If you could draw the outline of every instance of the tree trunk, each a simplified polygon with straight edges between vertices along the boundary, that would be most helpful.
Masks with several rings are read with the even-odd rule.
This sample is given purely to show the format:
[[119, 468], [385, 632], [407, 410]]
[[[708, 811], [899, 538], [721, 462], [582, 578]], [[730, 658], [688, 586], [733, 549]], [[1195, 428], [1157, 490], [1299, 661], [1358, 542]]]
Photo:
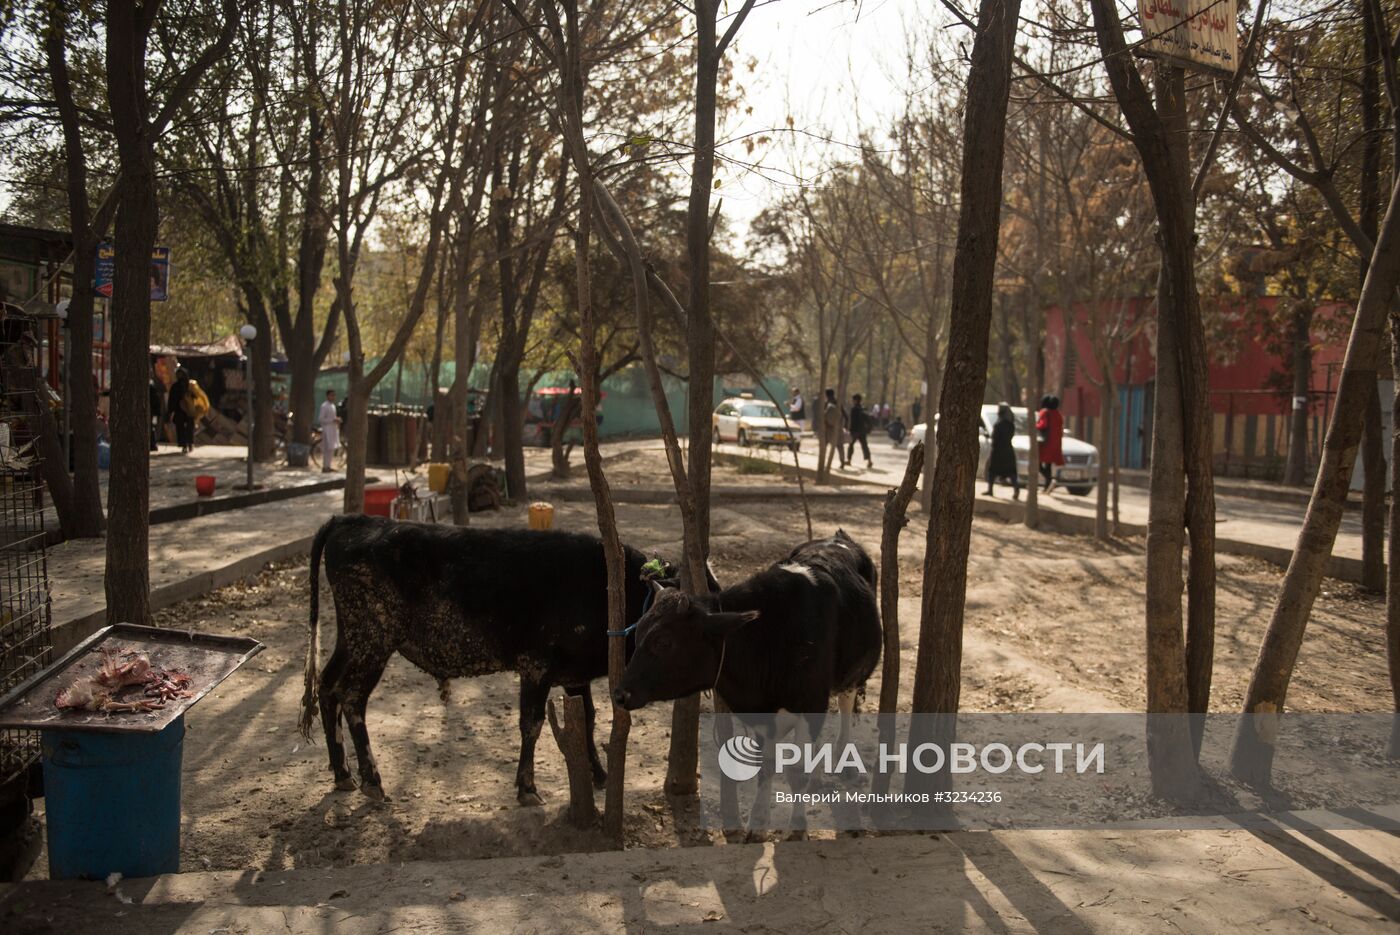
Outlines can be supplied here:
[[1113, 400], [1115, 389], [1110, 376], [1111, 362], [1100, 361], [1103, 380], [1100, 386], [1100, 435], [1099, 444], [1101, 459], [1099, 467], [1100, 474], [1096, 488], [1095, 537], [1106, 542], [1111, 537], [1109, 525], [1109, 486], [1104, 471], [1111, 435], [1113, 416]]
[[1247, 694], [1244, 711], [1232, 754], [1232, 769], [1241, 780], [1267, 787], [1271, 778], [1275, 717], [1283, 711], [1287, 690], [1310, 612], [1321, 585], [1340, 523], [1362, 432], [1365, 407], [1375, 385], [1382, 332], [1400, 275], [1400, 182], [1392, 193], [1357, 307], [1347, 351], [1309, 507], [1272, 616]]
[[563, 716], [559, 718], [553, 698], [547, 701], [547, 715], [553, 736], [565, 760], [569, 785], [570, 805], [569, 813], [570, 821], [575, 827], [587, 829], [594, 827], [598, 819], [588, 753], [589, 729], [582, 695], [564, 694], [563, 699]]
[[[46, 58], [63, 132], [70, 228], [73, 239], [73, 279], [68, 311], [65, 352], [68, 388], [64, 404], [70, 414], [73, 494], [64, 536], [86, 538], [100, 536], [105, 526], [97, 460], [97, 402], [92, 365], [95, 296], [93, 286], [98, 232], [93, 230], [88, 193], [88, 176], [80, 117], [73, 95], [66, 59], [66, 6], [56, 3], [49, 8], [51, 26], [45, 37]], [[60, 465], [66, 481], [68, 466], [59, 460]]]
[[[575, 262], [580, 321], [580, 355], [585, 463], [594, 497], [598, 526], [603, 543], [607, 576], [609, 630], [614, 634], [608, 641], [609, 698], [621, 681], [626, 661], [626, 637], [622, 635], [626, 624], [625, 559], [610, 489], [604, 471], [599, 444], [597, 412], [600, 399], [598, 350], [591, 294], [590, 248], [593, 198], [581, 196], [575, 247]], [[630, 727], [630, 712], [614, 702], [612, 710], [613, 724], [607, 747], [607, 781], [604, 832], [618, 848], [622, 848], [627, 744]], [[592, 183], [584, 152], [575, 154], [581, 192], [591, 192]], [[577, 49], [576, 23], [571, 19], [571, 38]], [[573, 69], [578, 67], [576, 58], [571, 58]], [[576, 87], [581, 95], [581, 81]]]
[[[1179, 380], [1186, 489], [1185, 515], [1189, 545], [1187, 590], [1188, 604], [1185, 649], [1186, 655], [1187, 711], [1202, 716], [1208, 709], [1212, 679], [1215, 619], [1215, 519], [1213, 447], [1213, 418], [1210, 406], [1208, 365], [1204, 328], [1194, 266], [1195, 206], [1190, 180], [1189, 124], [1186, 111], [1185, 69], [1159, 65], [1155, 66], [1157, 105], [1163, 127], [1168, 158], [1159, 171], [1172, 173], [1171, 183], [1180, 191], [1175, 204], [1165, 212], [1159, 207], [1159, 223], [1173, 231], [1162, 238], [1164, 263], [1170, 270], [1171, 321], [1179, 326], [1181, 338], [1178, 344]], [[1199, 717], [1190, 721], [1193, 757], [1199, 753], [1204, 723]], [[1171, 792], [1194, 797], [1196, 787], [1183, 788], [1172, 780]], [[1172, 194], [1158, 186], [1164, 203]]]
[[[1386, 598], [1386, 636], [1387, 656], [1394, 711], [1387, 752], [1390, 758], [1400, 759], [1400, 506], [1393, 491], [1389, 519], [1389, 561], [1387, 571], [1388, 584]], [[1390, 313], [1392, 370], [1394, 374], [1400, 375], [1400, 308]], [[1391, 450], [1391, 465], [1400, 465], [1400, 421], [1392, 425]], [[1393, 412], [1400, 412], [1400, 379], [1396, 379], [1393, 402]]]
[[[1378, 226], [1382, 137], [1378, 131], [1381, 124], [1380, 47], [1388, 38], [1377, 15], [1381, 9], [1378, 4], [1362, 0], [1364, 31], [1363, 61], [1367, 63], [1362, 76], [1362, 129], [1364, 136], [1360, 177], [1360, 206], [1358, 220], [1360, 228], [1375, 241]], [[1394, 712], [1387, 750], [1388, 757], [1400, 760], [1400, 550], [1400, 497], [1396, 496], [1393, 476], [1389, 520], [1389, 560], [1386, 572], [1386, 646]], [[1393, 473], [1400, 465], [1400, 425], [1394, 422], [1394, 414], [1400, 411], [1400, 307], [1393, 306], [1389, 317], [1392, 373], [1395, 384], [1392, 408], [1391, 464]], [[1363, 291], [1370, 261], [1363, 251], [1360, 273]]]
[[512, 215], [520, 173], [521, 148], [525, 145], [522, 137], [516, 136], [509, 159], [508, 177], [502, 144], [496, 152], [490, 212], [496, 240], [498, 283], [501, 317], [501, 335], [494, 364], [488, 406], [498, 419], [493, 453], [500, 453], [504, 459], [509, 496], [518, 502], [526, 501], [527, 496], [522, 443], [519, 371], [527, 337], [528, 322], [524, 322], [513, 258]]
[[[931, 308], [925, 338], [925, 350], [923, 374], [925, 387], [922, 398], [926, 448], [920, 494], [921, 508], [927, 518], [932, 510], [934, 475], [938, 450], [935, 416], [938, 412], [942, 374], [942, 368], [938, 350], [937, 320]], [[941, 249], [937, 260], [941, 264]]]
[[260, 295], [255, 298], [245, 292], [245, 296], [248, 300], [248, 320], [257, 330], [257, 336], [248, 348], [251, 357], [253, 418], [250, 442], [255, 460], [270, 461], [274, 456], [274, 442], [275, 428], [272, 392], [272, 351], [275, 338], [271, 321]]
[[[690, 391], [688, 402], [689, 456], [688, 481], [696, 512], [694, 528], [687, 531], [703, 559], [709, 556], [710, 492], [715, 336], [709, 300], [711, 216], [709, 207], [714, 174], [718, 72], [724, 49], [717, 36], [718, 0], [697, 0], [696, 17], [695, 143], [687, 215], [687, 248], [689, 279], [687, 318], [688, 367]], [[699, 696], [694, 696], [674, 702], [665, 789], [672, 795], [693, 795], [697, 790]], [[747, 0], [731, 26], [736, 29], [754, 3]], [[706, 587], [704, 580], [689, 582], [697, 594]]]
[[363, 512], [367, 453], [368, 415], [369, 398], [373, 389], [365, 375], [359, 372], [361, 365], [359, 359], [352, 359], [348, 391], [346, 395], [346, 409], [345, 422], [341, 429], [344, 434], [346, 451], [346, 482], [343, 498], [343, 511], [349, 515]]
[[122, 181], [115, 223], [115, 267], [113, 297], [112, 380], [110, 403], [111, 463], [108, 489], [122, 493], [110, 499], [105, 581], [108, 623], [150, 624], [148, 559], [150, 263], [158, 228], [158, 206], [145, 71], [146, 41], [152, 19], [146, 6], [113, 2], [106, 11], [107, 87]]
[[922, 473], [925, 457], [925, 445], [917, 443], [911, 448], [901, 486], [887, 491], [883, 516], [880, 575], [881, 618], [883, 627], [883, 658], [879, 710], [880, 714], [893, 714], [897, 707], [901, 656], [898, 611], [900, 571], [898, 557], [899, 534], [908, 523], [907, 510]]
[[92, 359], [94, 336], [94, 301], [93, 288], [95, 242], [82, 248], [75, 246], [73, 291], [68, 311], [66, 356], [68, 371], [68, 398], [64, 404], [71, 407], [70, 425], [73, 467], [73, 536], [87, 538], [101, 535], [106, 525], [101, 499], [100, 476], [97, 459], [97, 401]]
[[[913, 697], [913, 712], [949, 715], [936, 743], [951, 741], [960, 700], [961, 662], [967, 571], [979, 450], [977, 427], [987, 378], [988, 349], [1002, 199], [1002, 174], [1010, 77], [1020, 0], [981, 0], [978, 17], [978, 32], [973, 42], [964, 121], [960, 210], [952, 280], [948, 353], [939, 416], [924, 571], [924, 593]], [[930, 779], [936, 789], [946, 788], [952, 777], [946, 771]]]
[[1310, 338], [1310, 326], [1312, 315], [1311, 303], [1305, 298], [1297, 298], [1292, 318], [1292, 394], [1289, 429], [1289, 441], [1283, 483], [1292, 486], [1304, 486], [1307, 480], [1308, 425], [1312, 356]]
[[515, 362], [509, 362], [501, 370], [499, 383], [501, 392], [499, 412], [501, 417], [501, 428], [498, 440], [500, 450], [503, 455], [510, 497], [518, 503], [528, 501], [527, 484], [523, 454], [523, 409], [519, 385], [519, 365]]
[[[882, 747], [891, 747], [896, 742], [897, 726], [893, 715], [897, 712], [901, 662], [901, 642], [898, 611], [900, 574], [898, 552], [898, 536], [908, 523], [907, 510], [923, 472], [925, 449], [924, 443], [916, 443], [911, 449], [900, 487], [887, 491], [883, 516], [879, 579], [880, 587], [880, 607], [883, 635], [881, 686], [879, 702], [879, 740]], [[874, 776], [872, 791], [880, 795], [889, 789], [890, 773], [881, 771]]]
[[[1119, 443], [1122, 416], [1120, 400], [1115, 399], [1111, 410], [1112, 420], [1107, 436], [1109, 443], [1107, 449], [1107, 462], [1100, 463], [1108, 468], [1108, 477], [1111, 481], [1111, 532], [1115, 537], [1121, 533], [1119, 508], [1120, 480], [1120, 465], [1121, 455]], [[1106, 481], [1101, 477], [1101, 484]], [[1101, 472], [1105, 467], [1101, 466]]]
[[291, 441], [308, 447], [318, 411], [314, 388], [319, 368], [334, 336], [339, 303], [334, 304], [319, 346], [315, 326], [315, 300], [320, 288], [328, 244], [330, 217], [324, 205], [325, 168], [329, 161], [325, 151], [328, 135], [320, 109], [311, 107], [307, 117], [306, 138], [308, 142], [307, 171], [295, 269], [295, 317], [290, 308], [279, 308], [279, 328], [289, 367], [289, 401], [291, 412]]
[[1179, 730], [1180, 722], [1152, 716], [1185, 714], [1189, 706], [1182, 623], [1183, 617], [1181, 555], [1185, 540], [1185, 480], [1179, 359], [1181, 351], [1176, 328], [1167, 323], [1161, 310], [1170, 304], [1168, 274], [1163, 270], [1158, 281], [1159, 324], [1155, 352], [1157, 366], [1151, 446], [1145, 580], [1146, 665], [1149, 760], [1154, 792], [1165, 797], [1195, 785], [1196, 777], [1189, 736]]
[[[469, 402], [470, 376], [475, 364], [475, 352], [482, 314], [482, 291], [478, 289], [469, 315], [465, 315], [467, 306], [465, 296], [459, 297], [454, 314], [454, 343], [455, 377], [449, 392], [452, 427], [450, 431], [450, 443], [453, 460], [469, 461], [475, 440], [471, 427], [471, 418]], [[459, 504], [457, 497], [453, 498], [453, 522], [457, 525], [468, 525], [470, 520], [464, 493]], [[465, 290], [465, 283], [460, 282], [461, 271], [466, 266], [463, 260], [458, 268], [459, 288]]]
[[825, 425], [824, 410], [826, 401], [825, 392], [829, 363], [827, 355], [823, 355], [819, 369], [817, 394], [813, 400], [807, 401], [812, 410], [810, 418], [817, 439], [818, 449], [818, 457], [814, 483], [821, 485], [827, 482], [829, 474], [829, 449], [832, 443]]
[[[435, 326], [433, 350], [427, 378], [426, 396], [431, 402], [433, 413], [429, 443], [430, 461], [441, 462], [446, 459], [448, 434], [451, 418], [446, 394], [439, 392], [441, 369], [450, 304], [446, 295], [445, 277], [449, 268], [454, 268], [451, 264], [442, 263], [438, 280], [437, 313]], [[459, 283], [457, 289], [465, 289], [465, 284]]]
[[562, 479], [570, 476], [569, 453], [571, 445], [566, 448], [564, 437], [573, 420], [579, 416], [579, 405], [577, 396], [573, 393], [574, 385], [571, 380], [569, 387], [570, 395], [559, 405], [559, 412], [551, 430], [551, 457], [553, 477]]
[[1383, 450], [1383, 424], [1378, 385], [1373, 385], [1367, 399], [1364, 417], [1362, 452], [1363, 473], [1362, 542], [1362, 588], [1377, 594], [1384, 594], [1386, 583], [1385, 558], [1386, 496], [1386, 463]]
[[1024, 318], [1026, 334], [1026, 347], [1029, 385], [1026, 390], [1028, 445], [1026, 505], [1024, 515], [1024, 524], [1029, 529], [1035, 529], [1039, 523], [1039, 434], [1035, 427], [1036, 415], [1038, 411], [1038, 396], [1044, 383], [1042, 338], [1043, 324], [1043, 312], [1036, 298], [1028, 291], [1025, 297]]
[[[1367, 0], [1361, 0], [1363, 19], [1362, 127], [1363, 139], [1359, 183], [1358, 227], [1375, 243], [1380, 209], [1381, 112], [1380, 89], [1380, 46], [1387, 38], [1381, 6]], [[1377, 387], [1367, 404], [1362, 452], [1364, 484], [1363, 488], [1362, 587], [1379, 594], [1385, 590], [1384, 544], [1386, 500], [1386, 471], [1381, 404]], [[1363, 250], [1358, 269], [1359, 288], [1364, 289], [1369, 262]]]
[[[1148, 755], [1154, 793], [1169, 798], [1194, 798], [1200, 789], [1190, 721], [1180, 717], [1191, 710], [1203, 675], [1208, 698], [1210, 618], [1213, 614], [1213, 499], [1209, 466], [1210, 437], [1199, 422], [1202, 399], [1208, 424], [1208, 398], [1199, 328], [1199, 301], [1193, 268], [1193, 216], [1185, 148], [1184, 75], [1181, 69], [1157, 63], [1157, 108], [1126, 50], [1117, 11], [1111, 0], [1091, 0], [1097, 36], [1117, 101], [1128, 122], [1149, 183], [1159, 225], [1158, 236], [1162, 259], [1158, 288], [1157, 369], [1147, 549], [1146, 591]], [[1185, 647], [1182, 638], [1181, 554], [1184, 524], [1190, 521], [1193, 545], [1190, 558], [1191, 615]], [[1191, 476], [1192, 488], [1186, 489], [1187, 471], [1198, 471], [1203, 448], [1207, 470]]]

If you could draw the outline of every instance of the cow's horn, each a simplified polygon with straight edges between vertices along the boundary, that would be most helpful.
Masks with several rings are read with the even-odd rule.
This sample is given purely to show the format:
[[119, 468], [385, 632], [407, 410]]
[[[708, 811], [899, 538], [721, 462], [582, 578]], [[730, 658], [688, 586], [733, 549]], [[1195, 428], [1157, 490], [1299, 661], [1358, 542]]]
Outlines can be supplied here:
[[650, 583], [652, 587], [654, 594], [658, 595], [665, 590], [665, 586], [657, 579], [650, 579]]

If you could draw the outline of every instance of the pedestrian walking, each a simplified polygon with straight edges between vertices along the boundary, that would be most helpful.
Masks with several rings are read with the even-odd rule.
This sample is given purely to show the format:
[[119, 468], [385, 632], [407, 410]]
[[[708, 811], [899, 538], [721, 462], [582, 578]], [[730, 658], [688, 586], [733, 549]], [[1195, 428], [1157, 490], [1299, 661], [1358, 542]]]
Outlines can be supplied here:
[[855, 445], [859, 442], [869, 470], [874, 468], [867, 437], [871, 426], [871, 416], [862, 405], [862, 395], [857, 393], [852, 396], [853, 403], [849, 416], [849, 426], [851, 438], [846, 454], [845, 463], [850, 464], [853, 460]]
[[1054, 485], [1055, 477], [1054, 468], [1065, 464], [1062, 450], [1063, 416], [1059, 411], [1060, 401], [1057, 396], [1047, 395], [1042, 398], [1041, 407], [1038, 413], [1036, 427], [1040, 435], [1039, 453], [1040, 469], [1045, 491], [1049, 492]]
[[994, 484], [997, 480], [1006, 481], [1009, 477], [1014, 489], [1013, 499], [1019, 500], [1020, 489], [1018, 464], [1013, 444], [1016, 429], [1013, 411], [1008, 403], [1003, 402], [998, 405], [998, 416], [991, 429], [989, 454], [986, 471], [987, 495], [994, 496]]
[[177, 442], [182, 453], [192, 452], [195, 421], [190, 409], [193, 395], [189, 373], [181, 366], [176, 371], [175, 379], [170, 388], [167, 400], [167, 419], [174, 424]]
[[912, 415], [912, 421], [915, 425], [919, 423], [922, 410], [922, 400], [916, 397], [911, 407]]
[[333, 471], [333, 455], [339, 443], [339, 430], [341, 423], [341, 418], [337, 407], [335, 390], [331, 389], [326, 392], [325, 400], [321, 405], [318, 416], [322, 434], [322, 445], [323, 473]]
[[903, 448], [907, 435], [907, 429], [901, 417], [896, 414], [889, 423], [887, 429], [888, 434], [895, 448]]
[[158, 451], [158, 433], [160, 426], [164, 424], [162, 407], [165, 399], [165, 393], [153, 371], [149, 378], [148, 395], [149, 416], [148, 421], [150, 429], [149, 451], [154, 452]]
[[842, 442], [841, 432], [845, 419], [845, 415], [836, 397], [835, 389], [827, 388], [825, 392], [825, 397], [822, 414], [822, 432], [827, 444], [836, 454], [840, 460], [840, 467], [845, 468], [847, 463]]

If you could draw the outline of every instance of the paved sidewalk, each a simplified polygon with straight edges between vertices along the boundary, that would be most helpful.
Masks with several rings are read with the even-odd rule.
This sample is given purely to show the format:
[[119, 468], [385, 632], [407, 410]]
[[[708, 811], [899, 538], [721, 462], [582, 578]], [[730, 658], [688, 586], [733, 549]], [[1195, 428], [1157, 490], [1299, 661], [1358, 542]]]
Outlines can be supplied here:
[[[1263, 499], [1223, 494], [1216, 497], [1218, 549], [1223, 552], [1249, 555], [1286, 566], [1295, 546], [1308, 503], [1291, 498]], [[1061, 488], [1038, 498], [1046, 526], [1073, 533], [1092, 533], [1097, 491], [1083, 497], [1075, 496]], [[838, 483], [861, 483], [885, 488], [899, 484], [908, 458], [908, 449], [895, 449], [884, 439], [871, 441], [874, 468], [834, 469]], [[1357, 510], [1347, 510], [1333, 549], [1329, 574], [1347, 580], [1360, 581], [1361, 539], [1361, 517]], [[1120, 531], [1127, 535], [1145, 535], [1149, 503], [1148, 490], [1124, 483], [1120, 491]], [[1018, 522], [1023, 517], [1023, 506], [1012, 502], [1012, 490], [998, 485], [995, 497], [986, 497], [984, 483], [978, 479], [976, 512]], [[792, 454], [788, 451], [743, 449], [727, 443], [718, 449], [725, 455], [777, 459], [780, 455], [785, 464], [792, 465]], [[812, 436], [806, 436], [798, 456], [804, 469], [815, 472], [818, 448]]]
[[[293, 510], [284, 503], [273, 503], [151, 526], [149, 544], [151, 603], [155, 610], [227, 585], [255, 573], [268, 562], [306, 552], [317, 528], [330, 516], [341, 511], [342, 492], [328, 491], [299, 498]], [[100, 538], [69, 541], [48, 549], [48, 571], [51, 585], [55, 650], [60, 653], [105, 623], [106, 610], [104, 586], [106, 540]]]
[[299, 870], [194, 872], [121, 882], [111, 894], [102, 883], [32, 882], [0, 887], [0, 912], [13, 932], [198, 933], [309, 932], [366, 935], [390, 932], [561, 931], [925, 932], [929, 931], [1127, 933], [1257, 930], [1270, 932], [1383, 931], [1400, 919], [1400, 837], [1379, 830], [1319, 830], [1312, 813], [1295, 813], [1278, 830], [974, 832], [684, 848]]
[[[153, 607], [164, 607], [254, 574], [264, 563], [306, 552], [317, 527], [341, 510], [342, 492], [335, 490], [308, 494], [288, 503], [269, 503], [150, 527], [151, 585]], [[105, 621], [104, 573], [105, 540], [78, 540], [49, 549], [49, 571], [53, 592], [54, 629], [57, 648], [70, 646]], [[1219, 550], [1251, 555], [1285, 565], [1294, 546], [1304, 507], [1295, 504], [1224, 496], [1217, 498]], [[838, 472], [842, 485], [825, 488], [806, 485], [813, 498], [879, 497], [882, 490], [899, 482], [908, 451], [879, 452], [874, 470]], [[1046, 527], [1074, 533], [1092, 532], [1095, 499], [1058, 491], [1040, 499]], [[1359, 515], [1346, 513], [1329, 573], [1347, 580], [1359, 580], [1360, 550]], [[1147, 519], [1147, 491], [1124, 485], [1121, 494], [1121, 514], [1126, 534], [1142, 534]], [[977, 512], [1018, 522], [1024, 506], [1012, 502], [1007, 489], [999, 487], [997, 498], [986, 498], [979, 484]], [[775, 484], [743, 488], [716, 488], [716, 500], [794, 496], [795, 487]], [[152, 465], [169, 482], [164, 489], [176, 490], [175, 479], [199, 462], [163, 454]], [[665, 478], [658, 478], [656, 488], [619, 497], [629, 502], [670, 502], [672, 495]], [[549, 473], [549, 450], [529, 449], [525, 460], [532, 479]], [[605, 455], [662, 447], [654, 438], [608, 443]], [[199, 456], [225, 472], [242, 466], [224, 449]], [[322, 479], [319, 473], [275, 472], [268, 477], [291, 484]], [[425, 484], [424, 474], [375, 468], [384, 483], [416, 476]], [[543, 485], [540, 493], [564, 500], [574, 499], [569, 493]], [[815, 469], [815, 450], [799, 454], [804, 468]], [[726, 444], [720, 450], [727, 455], [754, 454]], [[781, 452], [784, 463], [791, 465], [791, 453]], [[575, 451], [575, 474], [583, 471]], [[777, 459], [775, 451], [755, 454]]]
[[[291, 501], [268, 503], [151, 525], [149, 535], [151, 606], [156, 610], [232, 583], [256, 573], [268, 562], [306, 553], [317, 529], [331, 516], [342, 512], [343, 492], [339, 489], [310, 492]], [[67, 541], [48, 550], [48, 569], [51, 586], [55, 651], [62, 652], [105, 623], [105, 539]], [[200, 446], [188, 457], [171, 450], [152, 458], [152, 508], [171, 509], [194, 499], [193, 478], [196, 473], [215, 473], [221, 494], [244, 479], [243, 447]], [[318, 484], [329, 478], [343, 483], [344, 474], [322, 475], [319, 471], [258, 465], [258, 480], [274, 489]], [[368, 473], [383, 483], [397, 483], [412, 478], [426, 488], [426, 467], [417, 469], [371, 468]], [[533, 477], [550, 470], [550, 452], [546, 449], [528, 449], [527, 470]], [[628, 440], [607, 446], [606, 455], [612, 456], [634, 448], [660, 444], [653, 440]], [[511, 514], [474, 514], [473, 522], [491, 526]], [[573, 453], [576, 471], [581, 471], [579, 453]]]
[[[182, 455], [177, 449], [168, 446], [152, 454], [150, 472], [150, 508], [153, 512], [170, 507], [209, 499], [198, 497], [195, 488], [195, 478], [199, 475], [213, 475], [216, 479], [215, 498], [221, 498], [239, 493], [236, 487], [246, 482], [246, 448], [238, 446], [200, 445], [187, 455]], [[280, 489], [319, 485], [329, 480], [344, 481], [344, 472], [322, 473], [319, 467], [293, 468], [284, 464], [258, 463], [255, 467], [255, 484], [268, 489]], [[107, 504], [109, 471], [100, 471], [103, 507]]]

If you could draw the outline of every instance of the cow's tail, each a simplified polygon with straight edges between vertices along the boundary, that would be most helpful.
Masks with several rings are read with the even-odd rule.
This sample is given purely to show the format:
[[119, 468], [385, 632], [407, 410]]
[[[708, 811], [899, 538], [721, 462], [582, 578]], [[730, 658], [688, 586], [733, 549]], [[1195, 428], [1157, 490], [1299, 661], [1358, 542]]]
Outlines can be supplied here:
[[327, 522], [318, 531], [311, 546], [309, 577], [310, 588], [309, 615], [309, 629], [304, 672], [305, 684], [300, 717], [300, 730], [304, 737], [311, 740], [311, 727], [317, 716], [318, 700], [319, 620], [320, 563], [326, 539], [332, 527], [332, 522]]

